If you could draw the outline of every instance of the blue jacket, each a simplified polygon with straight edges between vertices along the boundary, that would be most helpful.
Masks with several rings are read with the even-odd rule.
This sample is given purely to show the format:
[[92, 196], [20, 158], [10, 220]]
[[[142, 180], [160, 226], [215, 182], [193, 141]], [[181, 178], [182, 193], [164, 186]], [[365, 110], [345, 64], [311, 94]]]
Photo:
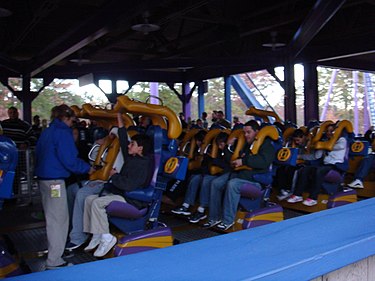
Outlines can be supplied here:
[[90, 168], [90, 165], [78, 157], [78, 151], [74, 142], [72, 131], [66, 124], [58, 119], [55, 119], [48, 128], [43, 131], [36, 145], [36, 160], [35, 175], [42, 179], [63, 179], [69, 177], [71, 173], [78, 174], [83, 174], [88, 172]]

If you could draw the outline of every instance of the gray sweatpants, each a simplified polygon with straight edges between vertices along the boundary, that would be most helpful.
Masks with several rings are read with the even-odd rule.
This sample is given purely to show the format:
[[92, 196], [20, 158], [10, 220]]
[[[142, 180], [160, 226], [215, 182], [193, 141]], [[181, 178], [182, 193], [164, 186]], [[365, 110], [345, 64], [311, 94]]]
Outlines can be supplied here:
[[[48, 246], [48, 255], [46, 263], [47, 266], [57, 266], [66, 262], [62, 258], [65, 247], [68, 233], [69, 223], [69, 215], [66, 191], [64, 180], [39, 180], [39, 185], [42, 198], [42, 203], [45, 215]], [[60, 197], [51, 197], [51, 185], [60, 185]]]
[[85, 201], [84, 216], [84, 221], [83, 219], [84, 227], [84, 232], [95, 234], [100, 234], [109, 233], [109, 224], [107, 214], [105, 208], [113, 201], [117, 201], [126, 202], [122, 196], [118, 195], [109, 194], [101, 197], [97, 195], [91, 195], [87, 197]]

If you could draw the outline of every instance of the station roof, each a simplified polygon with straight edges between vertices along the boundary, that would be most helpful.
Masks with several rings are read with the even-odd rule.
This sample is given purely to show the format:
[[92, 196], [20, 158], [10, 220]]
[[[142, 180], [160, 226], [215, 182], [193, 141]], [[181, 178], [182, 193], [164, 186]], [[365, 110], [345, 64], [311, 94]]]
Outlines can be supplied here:
[[238, 73], [274, 68], [290, 61], [294, 63], [315, 63], [319, 65], [368, 71], [375, 71], [375, 0], [251, 0], [196, 0], [151, 0], [147, 1], [103, 0], [1, 0], [0, 5], [0, 77], [16, 77], [29, 74], [38, 78], [77, 78], [91, 72], [100, 79], [171, 82], [196, 81]]

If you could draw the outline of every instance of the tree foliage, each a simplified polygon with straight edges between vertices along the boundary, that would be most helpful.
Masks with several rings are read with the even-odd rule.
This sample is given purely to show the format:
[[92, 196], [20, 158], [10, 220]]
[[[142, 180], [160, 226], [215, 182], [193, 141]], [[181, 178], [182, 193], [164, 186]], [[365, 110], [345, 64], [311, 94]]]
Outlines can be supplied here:
[[[39, 115], [43, 119], [49, 119], [50, 109], [54, 106], [62, 103], [80, 105], [87, 102], [96, 103], [94, 95], [86, 92], [81, 96], [73, 92], [71, 81], [55, 79], [52, 83], [43, 89], [39, 95], [32, 103], [32, 115]], [[352, 71], [339, 69], [328, 105], [326, 118], [334, 121], [338, 120], [347, 119], [353, 122], [355, 106], [353, 95], [354, 87]], [[264, 106], [266, 110], [271, 110], [271, 106], [283, 119], [284, 113], [284, 91], [274, 77], [265, 70], [248, 73], [258, 90], [254, 92], [256, 97]], [[208, 80], [208, 92], [204, 94], [205, 111], [210, 115], [213, 110], [224, 110], [224, 78], [216, 78]], [[329, 68], [318, 67], [319, 114], [321, 114], [326, 102], [333, 70]], [[178, 95], [164, 83], [158, 83], [159, 97], [163, 104], [177, 113], [182, 111], [182, 103]], [[14, 106], [21, 109], [21, 102], [10, 92], [8, 88], [0, 84], [0, 120], [7, 118], [7, 107]], [[296, 78], [296, 104], [298, 125], [304, 125], [304, 107], [303, 78]], [[150, 83], [139, 82], [126, 94], [130, 97], [142, 101], [150, 100]], [[247, 109], [240, 97], [232, 88], [231, 92], [232, 116], [239, 116], [241, 121], [245, 122], [249, 118], [244, 114]], [[359, 117], [359, 125], [363, 124], [364, 107], [364, 73], [358, 72], [357, 92]], [[191, 99], [191, 119], [198, 119], [198, 94], [195, 90]], [[9, 79], [9, 86], [16, 91], [22, 91], [22, 79]], [[31, 91], [38, 91], [42, 86], [42, 80], [31, 79]], [[175, 84], [175, 90], [181, 94], [182, 90], [182, 84]], [[269, 102], [270, 106], [263, 100], [263, 96]], [[102, 102], [101, 106], [105, 106], [106, 102]], [[302, 71], [296, 69], [297, 74]], [[361, 128], [362, 132], [367, 128]]]

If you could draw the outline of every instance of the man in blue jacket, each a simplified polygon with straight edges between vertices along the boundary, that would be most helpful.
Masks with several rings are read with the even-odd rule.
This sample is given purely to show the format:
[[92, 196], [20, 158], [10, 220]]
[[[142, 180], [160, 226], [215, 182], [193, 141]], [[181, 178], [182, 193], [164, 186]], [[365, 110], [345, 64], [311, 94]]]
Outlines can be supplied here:
[[74, 142], [71, 127], [75, 118], [74, 113], [69, 106], [63, 104], [54, 108], [54, 119], [48, 128], [43, 131], [37, 143], [36, 150], [36, 161], [35, 174], [38, 178], [42, 198], [42, 202], [46, 220], [46, 225], [48, 244], [48, 255], [46, 263], [46, 269], [52, 269], [57, 268], [70, 265], [62, 259], [67, 238], [69, 223], [69, 215], [65, 184], [65, 179], [69, 177], [72, 173], [79, 174], [92, 173], [94, 170], [90, 165], [78, 157], [78, 151]]

